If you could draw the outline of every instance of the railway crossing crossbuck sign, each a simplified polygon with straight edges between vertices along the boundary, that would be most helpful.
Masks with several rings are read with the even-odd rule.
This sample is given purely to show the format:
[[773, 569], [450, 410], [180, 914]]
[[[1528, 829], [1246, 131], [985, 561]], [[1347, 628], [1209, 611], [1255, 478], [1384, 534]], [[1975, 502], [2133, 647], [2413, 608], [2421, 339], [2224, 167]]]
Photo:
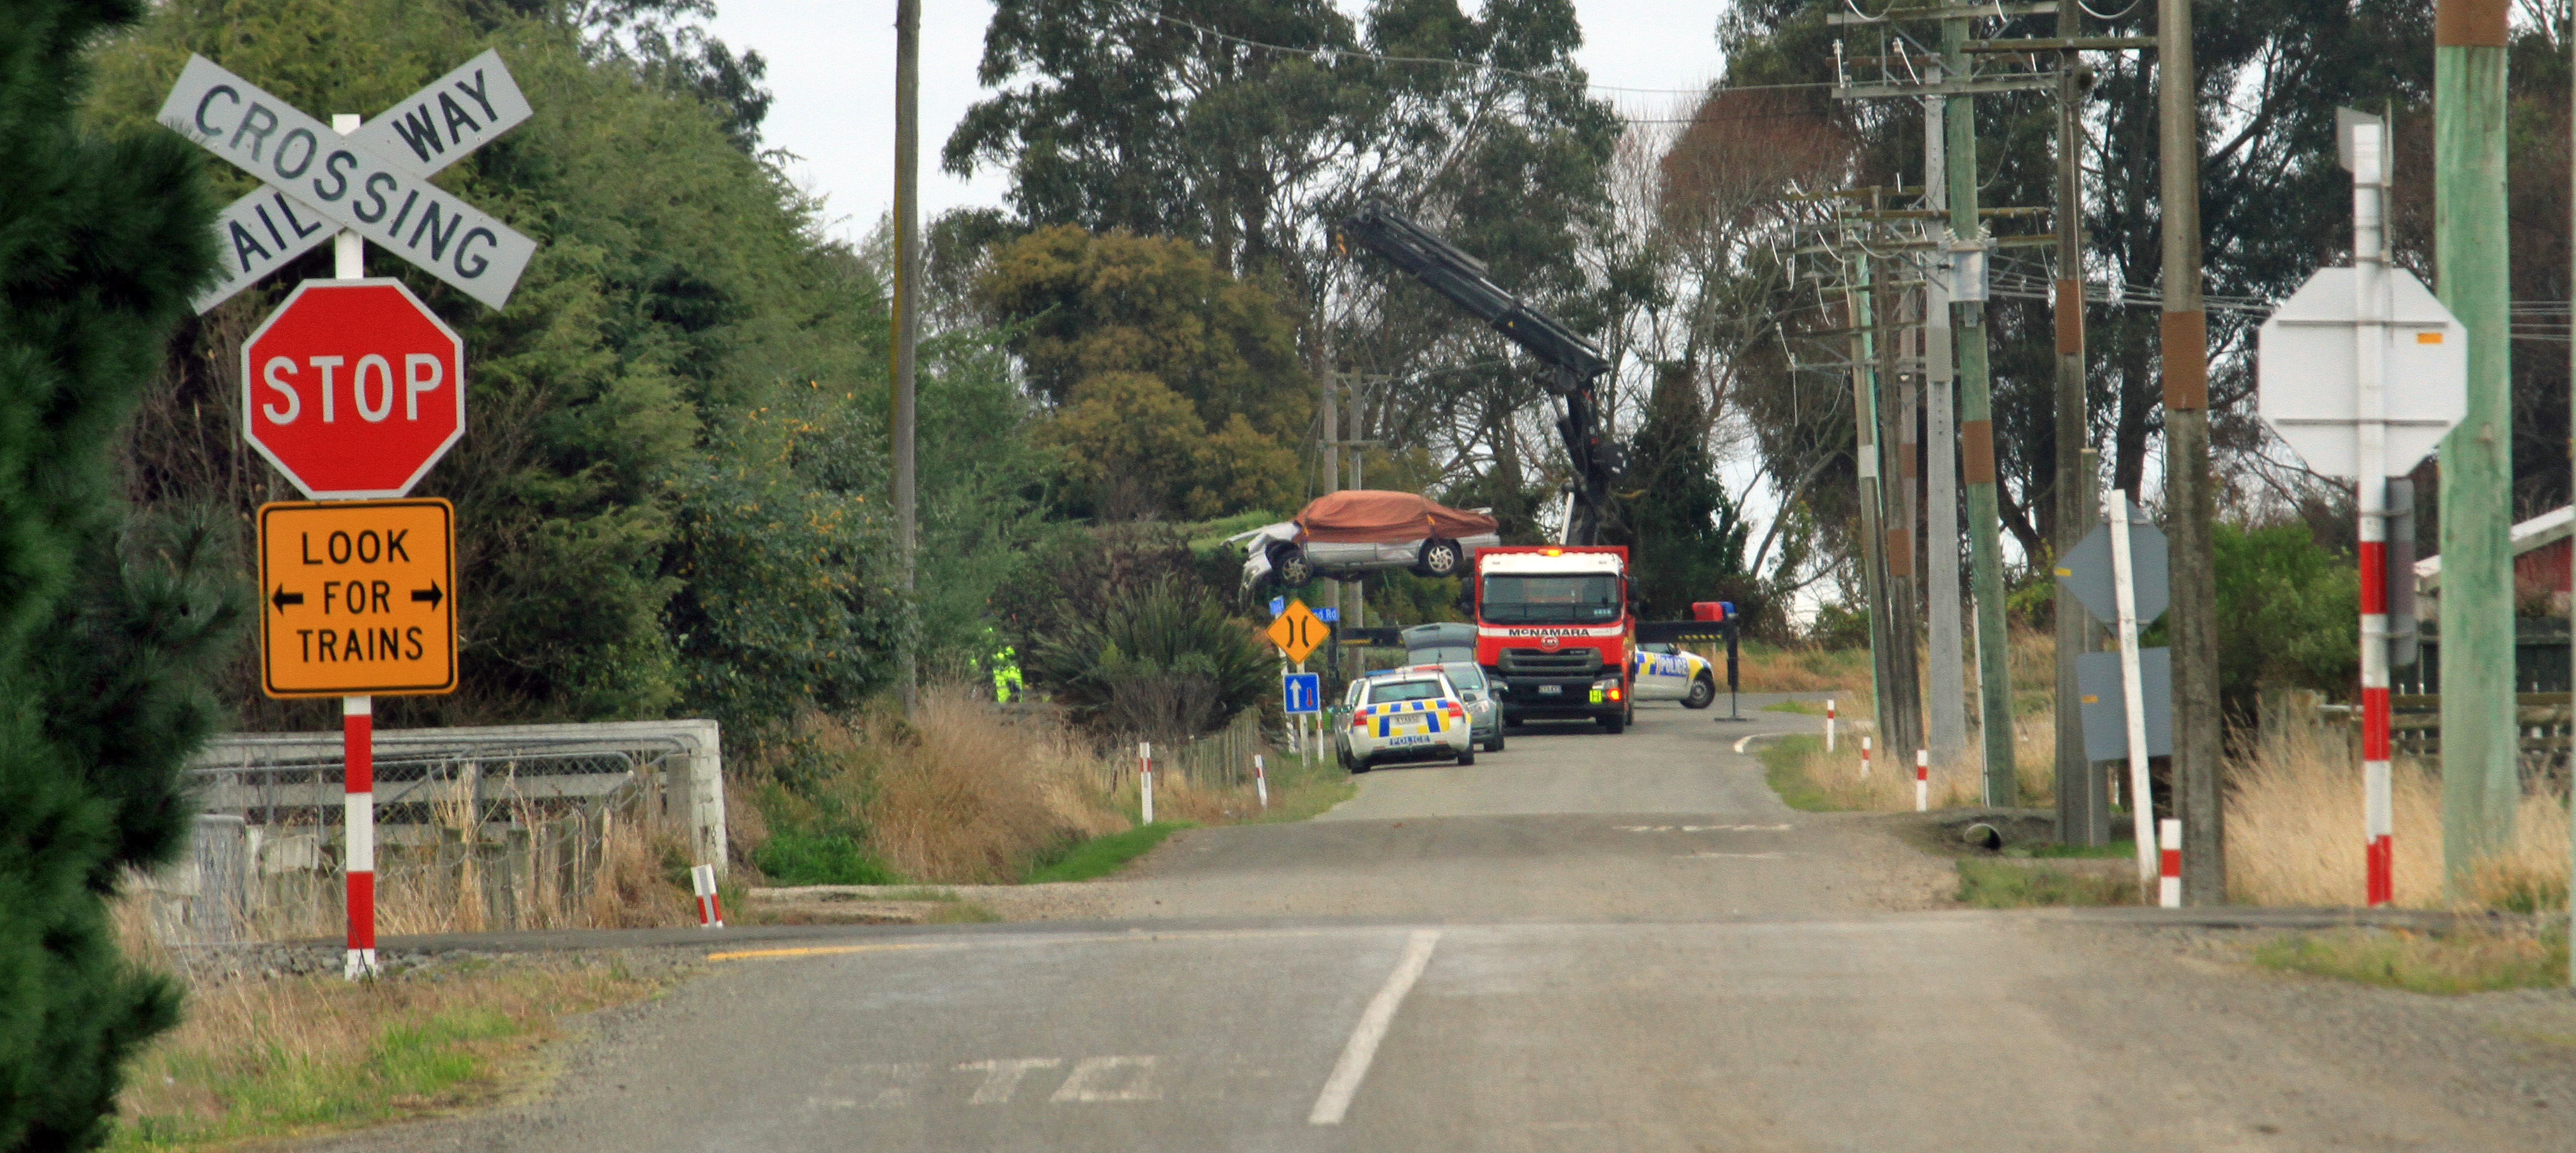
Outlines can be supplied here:
[[223, 210], [216, 223], [224, 279], [191, 302], [201, 314], [347, 228], [494, 309], [501, 308], [536, 249], [534, 241], [428, 181], [431, 175], [526, 119], [531, 109], [495, 50], [486, 52], [345, 135], [202, 57], [192, 55], [158, 114], [159, 122], [266, 183]]

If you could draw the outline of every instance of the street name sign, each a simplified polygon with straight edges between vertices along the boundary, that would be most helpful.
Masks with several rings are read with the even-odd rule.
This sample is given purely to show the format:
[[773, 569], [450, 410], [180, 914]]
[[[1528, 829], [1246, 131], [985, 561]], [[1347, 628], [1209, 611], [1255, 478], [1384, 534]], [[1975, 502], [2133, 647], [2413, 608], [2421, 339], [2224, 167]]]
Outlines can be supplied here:
[[263, 690], [277, 698], [445, 694], [457, 687], [452, 508], [444, 499], [427, 499], [273, 503], [260, 507], [258, 519], [262, 627], [259, 632]]
[[461, 339], [397, 280], [304, 281], [248, 339], [242, 349], [243, 423], [245, 439], [312, 499], [403, 497], [460, 438], [464, 429], [464, 377]]
[[1293, 715], [1310, 714], [1320, 712], [1321, 677], [1319, 673], [1292, 673], [1283, 675], [1283, 708], [1285, 713]]
[[1300, 664], [1329, 638], [1330, 628], [1299, 600], [1291, 600], [1285, 611], [1275, 618], [1268, 629], [1268, 636], [1290, 661]]
[[[2355, 428], [2361, 421], [2358, 380], [2356, 270], [2350, 267], [2320, 268], [2262, 324], [2258, 336], [2258, 414], [2318, 474], [2353, 477], [2358, 467]], [[2389, 314], [2384, 321], [2385, 472], [2398, 476], [2410, 471], [2466, 413], [2467, 329], [2419, 280], [2401, 268], [2382, 272], [2388, 283]]]
[[[2060, 588], [2076, 598], [2097, 620], [2113, 622], [2117, 617], [2109, 524], [2097, 525], [2056, 563], [2055, 574]], [[2137, 620], [2141, 627], [2151, 623], [2169, 607], [2169, 550], [2165, 535], [2123, 496], [2122, 503], [2131, 517], [2130, 544]]]
[[265, 182], [266, 186], [236, 201], [220, 214], [216, 225], [224, 279], [191, 302], [201, 314], [346, 228], [491, 307], [501, 308], [537, 247], [534, 241], [428, 181], [430, 175], [529, 117], [530, 108], [496, 51], [488, 51], [345, 135], [201, 56], [192, 55], [158, 114], [158, 121]]

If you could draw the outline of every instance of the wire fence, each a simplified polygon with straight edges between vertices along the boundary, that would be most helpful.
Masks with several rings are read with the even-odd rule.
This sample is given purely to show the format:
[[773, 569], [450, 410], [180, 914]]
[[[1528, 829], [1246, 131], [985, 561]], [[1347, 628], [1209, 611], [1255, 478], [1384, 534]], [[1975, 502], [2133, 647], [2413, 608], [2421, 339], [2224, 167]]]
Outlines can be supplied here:
[[[379, 932], [389, 935], [612, 926], [634, 922], [638, 894], [669, 851], [696, 859], [695, 757], [711, 758], [712, 734], [625, 731], [633, 726], [562, 726], [521, 731], [455, 730], [378, 734], [376, 770], [376, 899]], [[335, 936], [345, 928], [343, 757], [336, 741], [321, 733], [222, 737], [191, 766], [201, 808], [187, 861], [136, 883], [155, 936], [174, 946]], [[721, 810], [711, 816], [721, 844]]]

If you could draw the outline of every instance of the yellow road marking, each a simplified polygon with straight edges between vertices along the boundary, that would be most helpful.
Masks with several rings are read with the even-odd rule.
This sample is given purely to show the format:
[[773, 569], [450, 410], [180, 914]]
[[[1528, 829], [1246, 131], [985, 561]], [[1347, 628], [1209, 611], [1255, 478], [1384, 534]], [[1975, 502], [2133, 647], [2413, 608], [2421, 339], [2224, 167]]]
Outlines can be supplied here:
[[964, 940], [751, 949], [708, 953], [704, 959], [712, 961], [785, 958], [931, 949], [951, 949], [984, 946], [1021, 946], [1063, 944], [1322, 936], [1386, 931], [1377, 926], [1355, 926], [1347, 928], [1321, 929], [1244, 929], [1139, 931], [1122, 933], [1017, 936], [987, 940]]
[[710, 953], [705, 959], [712, 961], [828, 955], [951, 947], [945, 942], [935, 943], [892, 943], [840, 946], [799, 947], [734, 951]]

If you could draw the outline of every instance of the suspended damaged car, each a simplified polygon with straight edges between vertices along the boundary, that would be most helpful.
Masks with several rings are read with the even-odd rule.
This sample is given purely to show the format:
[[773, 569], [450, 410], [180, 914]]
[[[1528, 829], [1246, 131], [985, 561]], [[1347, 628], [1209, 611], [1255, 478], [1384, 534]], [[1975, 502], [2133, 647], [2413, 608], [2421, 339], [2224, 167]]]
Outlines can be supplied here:
[[1375, 571], [1406, 569], [1425, 576], [1444, 577], [1462, 574], [1475, 550], [1501, 544], [1490, 509], [1454, 510], [1417, 494], [1375, 490], [1353, 490], [1328, 494], [1310, 503], [1291, 521], [1272, 524], [1227, 539], [1246, 547], [1243, 586], [1253, 590], [1269, 583], [1295, 588], [1319, 576], [1341, 579]]

